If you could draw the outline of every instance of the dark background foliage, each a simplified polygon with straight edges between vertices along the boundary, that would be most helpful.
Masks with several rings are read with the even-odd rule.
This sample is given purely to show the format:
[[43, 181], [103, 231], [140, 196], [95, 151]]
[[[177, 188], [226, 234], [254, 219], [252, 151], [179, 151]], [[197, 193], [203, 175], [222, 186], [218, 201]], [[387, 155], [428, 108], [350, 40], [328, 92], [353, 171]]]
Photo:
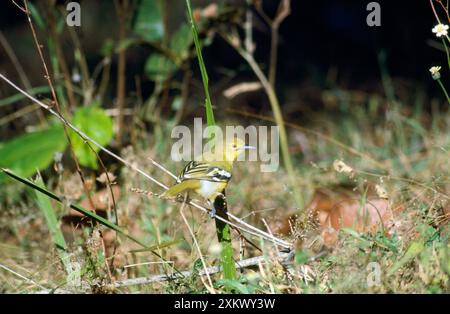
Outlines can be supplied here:
[[[332, 1], [318, 0], [316, 1], [292, 1], [292, 14], [281, 24], [278, 69], [278, 88], [298, 88], [306, 82], [320, 88], [327, 86], [327, 78], [331, 71], [336, 74], [336, 84], [349, 88], [376, 91], [380, 89], [380, 67], [378, 54], [386, 53], [386, 66], [390, 74], [408, 87], [413, 89], [412, 84], [425, 89], [431, 95], [441, 96], [437, 86], [430, 79], [428, 68], [442, 58], [442, 53], [429, 45], [435, 38], [430, 30], [435, 23], [433, 15], [428, 1], [380, 1], [382, 12], [382, 27], [368, 27], [366, 23], [366, 6], [371, 1]], [[87, 51], [87, 57], [93, 67], [100, 59], [99, 50], [102, 39], [114, 38], [116, 31], [116, 17], [112, 1], [81, 1], [83, 9], [82, 23], [83, 44]], [[38, 72], [37, 56], [33, 47], [24, 15], [14, 5], [4, 0], [0, 5], [0, 26], [15, 46], [23, 47], [18, 53], [34, 72]], [[205, 57], [213, 83], [224, 76], [217, 68], [242, 69], [244, 62], [223, 40], [217, 38], [212, 45], [205, 49]], [[261, 62], [267, 64], [270, 44], [270, 31], [261, 19], [255, 19], [256, 57]], [[142, 75], [146, 56], [151, 52], [151, 48], [147, 49], [140, 47], [128, 51], [127, 64], [127, 76]], [[185, 20], [184, 1], [169, 1], [171, 10], [169, 25], [176, 25]], [[265, 7], [270, 16], [275, 13], [279, 1], [264, 1]], [[193, 1], [194, 6], [206, 5], [212, 1]], [[5, 56], [1, 55], [0, 68], [5, 72]], [[152, 88], [151, 84], [144, 85], [144, 94], [148, 94]], [[245, 5], [242, 1], [230, 1], [237, 7]], [[240, 75], [244, 77], [252, 74], [244, 69]], [[129, 79], [128, 84], [133, 89], [134, 81]], [[36, 80], [43, 80], [37, 75]]]

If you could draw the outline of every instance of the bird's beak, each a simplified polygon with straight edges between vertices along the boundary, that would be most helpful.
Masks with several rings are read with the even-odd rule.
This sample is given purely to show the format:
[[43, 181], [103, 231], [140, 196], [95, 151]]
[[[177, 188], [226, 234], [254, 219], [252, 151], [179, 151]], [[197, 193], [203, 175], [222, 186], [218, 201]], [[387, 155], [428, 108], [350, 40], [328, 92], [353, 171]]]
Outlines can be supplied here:
[[245, 150], [248, 149], [248, 150], [252, 150], [256, 149], [256, 147], [247, 145], [243, 146], [239, 149]]

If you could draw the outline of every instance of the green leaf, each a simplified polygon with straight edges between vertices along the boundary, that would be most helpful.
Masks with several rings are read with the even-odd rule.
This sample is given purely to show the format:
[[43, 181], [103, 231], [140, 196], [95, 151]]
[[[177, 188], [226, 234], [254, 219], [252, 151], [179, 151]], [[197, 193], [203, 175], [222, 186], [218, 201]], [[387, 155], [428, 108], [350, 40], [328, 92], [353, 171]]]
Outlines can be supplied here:
[[250, 292], [248, 288], [238, 280], [234, 279], [221, 279], [217, 281], [218, 286], [219, 285], [223, 285], [226, 288], [230, 290], [234, 290], [241, 294], [249, 294]]
[[178, 29], [172, 36], [170, 42], [170, 49], [176, 54], [179, 59], [183, 60], [187, 58], [189, 54], [189, 48], [193, 42], [193, 39], [191, 33], [191, 28], [187, 23], [183, 23]]
[[[35, 190], [35, 194], [37, 199], [37, 203], [43, 214], [47, 225], [49, 229], [52, 240], [55, 245], [57, 249], [58, 254], [63, 265], [68, 275], [72, 274], [74, 271], [74, 269], [71, 262], [70, 255], [67, 251], [67, 245], [64, 238], [62, 231], [61, 231], [59, 222], [53, 206], [49, 198]], [[38, 175], [34, 183], [41, 188], [45, 189], [45, 185], [40, 175]]]
[[[223, 269], [224, 278], [230, 280], [235, 280], [237, 277], [236, 267], [234, 259], [234, 253], [233, 249], [232, 242], [231, 230], [230, 225], [218, 219], [215, 220], [216, 228], [216, 233], [219, 241], [221, 245], [221, 265]], [[218, 215], [222, 215], [225, 219], [228, 217], [226, 213], [227, 207], [226, 199], [223, 197], [216, 197], [213, 204], [214, 208], [218, 211]]]
[[113, 54], [114, 50], [114, 41], [111, 39], [106, 39], [103, 43], [100, 49], [100, 54], [104, 57], [109, 57]]
[[127, 49], [132, 46], [136, 44], [138, 41], [134, 38], [127, 38], [120, 42], [119, 43], [116, 49], [117, 51], [118, 52], [122, 50]]
[[48, 167], [52, 161], [55, 153], [63, 151], [66, 148], [67, 142], [61, 125], [54, 125], [48, 129], [22, 135], [0, 145], [0, 167], [9, 168], [19, 175], [27, 177], [32, 175], [38, 170], [42, 170]]
[[154, 53], [148, 58], [145, 67], [145, 72], [150, 79], [154, 81], [162, 81], [167, 79], [177, 68], [176, 64], [171, 60], [163, 55], [158, 53]]
[[142, 0], [137, 10], [137, 14], [134, 25], [133, 29], [135, 33], [139, 35], [144, 39], [148, 41], [157, 41], [163, 38], [164, 32], [162, 17], [162, 10], [160, 1], [154, 0]]
[[[36, 196], [39, 207], [44, 215], [45, 219], [51, 235], [53, 241], [57, 248], [63, 250], [67, 250], [67, 246], [64, 238], [59, 226], [57, 217], [49, 198], [42, 194], [37, 191], [35, 191]], [[42, 188], [45, 188], [45, 186], [41, 176], [39, 174], [34, 183]]]
[[[113, 126], [112, 119], [106, 114], [104, 110], [97, 105], [91, 105], [93, 106], [79, 108], [75, 113], [73, 117], [72, 122], [75, 126], [99, 143], [100, 145], [105, 146], [113, 139]], [[91, 149], [74, 131], [70, 130], [69, 133], [75, 153], [81, 165], [95, 169], [97, 169], [98, 165], [96, 156]], [[90, 145], [95, 152], [99, 151], [98, 146]]]
[[197, 29], [194, 20], [191, 7], [190, 0], [186, 0], [187, 7], [191, 26], [191, 30], [193, 39], [195, 44], [197, 55], [198, 60], [202, 78], [203, 86], [204, 84], [205, 101], [205, 105], [207, 121], [207, 126], [214, 126], [215, 122], [212, 104], [209, 92], [209, 80], [206, 68], [202, 54], [200, 41], [198, 35]]
[[424, 247], [424, 243], [423, 242], [419, 242], [415, 241], [417, 242], [412, 242], [410, 246], [402, 258], [396, 263], [395, 263], [389, 271], [387, 275], [390, 276], [407, 263], [417, 256], [423, 251]]
[[297, 264], [304, 264], [308, 262], [310, 257], [308, 253], [304, 251], [297, 251], [295, 255], [295, 260]]
[[30, 2], [28, 2], [28, 6], [32, 17], [37, 25], [41, 30], [45, 29], [45, 23], [37, 8]]

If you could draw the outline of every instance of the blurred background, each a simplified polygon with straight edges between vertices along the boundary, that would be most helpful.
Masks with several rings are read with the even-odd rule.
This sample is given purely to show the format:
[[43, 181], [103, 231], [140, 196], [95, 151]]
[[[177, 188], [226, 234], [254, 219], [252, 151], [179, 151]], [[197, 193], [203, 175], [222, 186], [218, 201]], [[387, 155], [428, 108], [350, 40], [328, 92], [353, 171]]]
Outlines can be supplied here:
[[[382, 83], [382, 68], [390, 77], [396, 96], [402, 97], [404, 107], [413, 106], [418, 98], [437, 99], [442, 107], [444, 98], [438, 86], [430, 78], [428, 68], [442, 58], [442, 43], [432, 36], [431, 29], [434, 24], [433, 14], [427, 1], [406, 2], [379, 1], [382, 11], [382, 27], [369, 27], [366, 23], [366, 1], [315, 1], [311, 3], [292, 2], [291, 15], [280, 25], [276, 84], [279, 97], [287, 115], [292, 114], [297, 119], [305, 118], [304, 112], [335, 109], [331, 100], [324, 96], [324, 91], [337, 87], [350, 91], [357, 90], [366, 94], [385, 94]], [[216, 34], [205, 47], [204, 52], [212, 87], [214, 102], [248, 107], [256, 111], [267, 109], [267, 100], [261, 92], [251, 93], [231, 102], [222, 99], [223, 90], [236, 83], [254, 79], [254, 75], [239, 54]], [[81, 1], [82, 7], [81, 27], [75, 28], [89, 69], [92, 73], [104, 57], [106, 46], [117, 41], [119, 23], [113, 1]], [[33, 42], [25, 16], [12, 4], [4, 1], [0, 15], [1, 29], [27, 74], [32, 86], [43, 85], [42, 65]], [[126, 84], [127, 96], [133, 96], [138, 89], [144, 99], [154, 91], [154, 82], [146, 73], [146, 62], [151, 54], [158, 51], [157, 44], [164, 39], [161, 33], [161, 39], [156, 35], [154, 41], [129, 45], [126, 55]], [[168, 38], [182, 25], [186, 23], [185, 2], [171, 0], [163, 2], [165, 19], [159, 21], [165, 29], [164, 36]], [[268, 64], [270, 53], [270, 28], [256, 12], [254, 19], [255, 58], [264, 66]], [[245, 1], [223, 1], [220, 8], [211, 18], [211, 27], [219, 27], [221, 22], [241, 21], [247, 5]], [[202, 93], [198, 65], [192, 62], [188, 65], [192, 73], [190, 96], [191, 108], [201, 108]], [[69, 32], [65, 28], [60, 35], [60, 46], [65, 57], [70, 74], [81, 71], [74, 62], [74, 51]], [[117, 54], [112, 54], [111, 59], [111, 75], [103, 105], [111, 107], [116, 95], [117, 71]], [[3, 48], [1, 49], [0, 69], [12, 79], [18, 74]], [[59, 6], [59, 12], [63, 9], [63, 1], [36, 2], [44, 18], [54, 6]], [[269, 17], [273, 17], [278, 7], [278, 1], [263, 1], [263, 8]], [[193, 1], [193, 7], [206, 7], [212, 1]], [[2, 125], [2, 139], [8, 138], [10, 126]], [[176, 79], [181, 79], [181, 71], [176, 70], [171, 73]], [[2, 85], [2, 94], [6, 96], [12, 91]], [[127, 38], [139, 37], [132, 30], [127, 32]], [[38, 32], [41, 39], [45, 36], [46, 29]], [[430, 108], [430, 101], [426, 101], [426, 107]], [[135, 85], [138, 77], [140, 86]]]

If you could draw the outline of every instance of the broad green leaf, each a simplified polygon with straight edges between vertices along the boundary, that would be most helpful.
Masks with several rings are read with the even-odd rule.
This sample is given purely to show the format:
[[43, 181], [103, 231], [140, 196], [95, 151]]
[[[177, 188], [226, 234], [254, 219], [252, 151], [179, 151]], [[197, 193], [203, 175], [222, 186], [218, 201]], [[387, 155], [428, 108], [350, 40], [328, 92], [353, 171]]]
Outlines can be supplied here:
[[154, 81], [162, 81], [168, 78], [177, 68], [174, 62], [163, 55], [158, 53], [154, 53], [148, 58], [145, 67], [145, 72], [150, 79]]
[[162, 10], [160, 1], [156, 0], [142, 0], [138, 8], [137, 9], [137, 13], [133, 29], [136, 34], [140, 35], [144, 39], [148, 41], [157, 41], [163, 38], [164, 32], [162, 17]]
[[67, 144], [62, 125], [54, 125], [48, 129], [22, 135], [0, 145], [0, 167], [7, 168], [22, 176], [27, 177], [31, 176], [38, 170], [42, 170], [48, 167], [51, 163], [56, 152], [61, 152], [65, 150]]
[[176, 54], [179, 59], [183, 60], [187, 58], [189, 54], [189, 48], [193, 41], [191, 30], [190, 26], [184, 22], [172, 36], [170, 42], [170, 49]]
[[[104, 110], [97, 105], [91, 105], [93, 106], [79, 108], [75, 113], [73, 117], [72, 122], [75, 126], [99, 143], [100, 145], [105, 146], [110, 142], [113, 137], [113, 126], [112, 119], [106, 114]], [[70, 136], [75, 153], [81, 165], [95, 169], [97, 169], [98, 165], [96, 156], [91, 148], [98, 152], [99, 148], [93, 145], [88, 146], [74, 131], [70, 130]]]

